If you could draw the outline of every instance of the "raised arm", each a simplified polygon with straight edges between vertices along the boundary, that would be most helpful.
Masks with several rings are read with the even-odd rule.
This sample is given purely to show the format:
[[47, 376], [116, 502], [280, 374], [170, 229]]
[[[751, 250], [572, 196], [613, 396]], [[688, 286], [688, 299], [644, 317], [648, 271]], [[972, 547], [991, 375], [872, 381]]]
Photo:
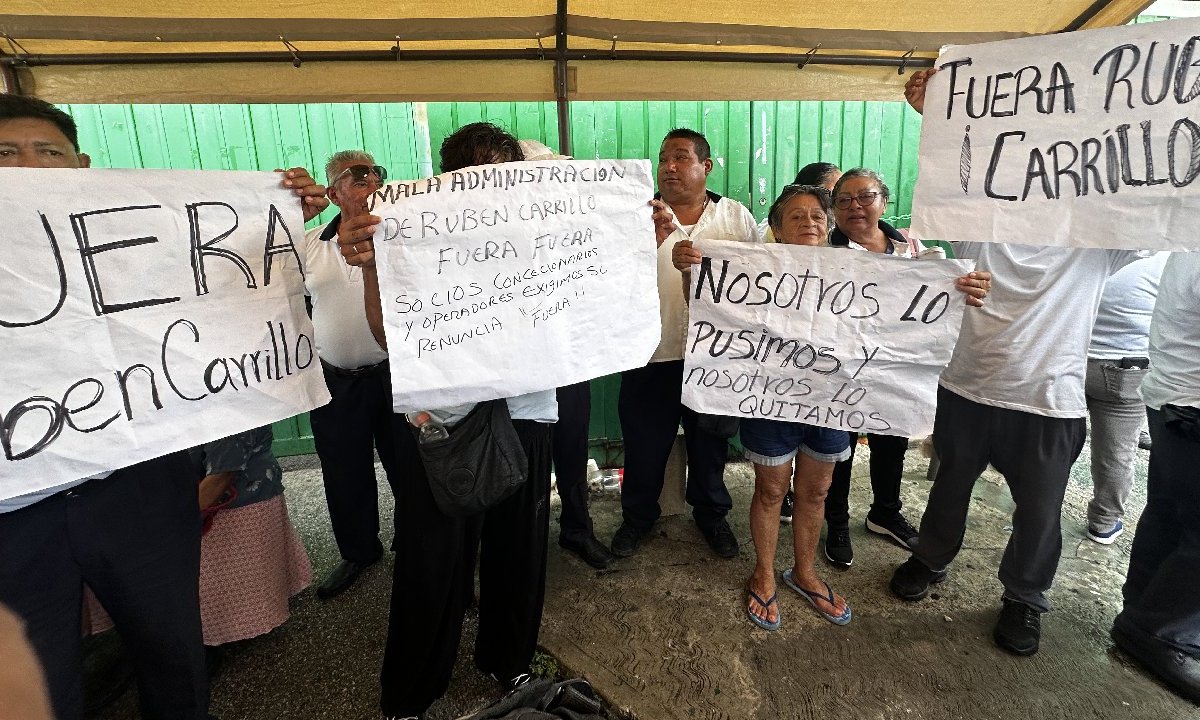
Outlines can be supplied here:
[[373, 336], [381, 348], [387, 349], [375, 256], [372, 237], [382, 218], [369, 214], [366, 208], [364, 196], [364, 204], [345, 202], [342, 206], [342, 218], [338, 231], [338, 239], [339, 248], [344, 259], [348, 264], [360, 267], [363, 273], [364, 299], [367, 321]]
[[931, 68], [914, 72], [912, 76], [907, 81], [904, 92], [905, 98], [913, 109], [917, 112], [923, 114], [923, 111], [926, 89], [927, 80], [937, 72], [937, 68]]

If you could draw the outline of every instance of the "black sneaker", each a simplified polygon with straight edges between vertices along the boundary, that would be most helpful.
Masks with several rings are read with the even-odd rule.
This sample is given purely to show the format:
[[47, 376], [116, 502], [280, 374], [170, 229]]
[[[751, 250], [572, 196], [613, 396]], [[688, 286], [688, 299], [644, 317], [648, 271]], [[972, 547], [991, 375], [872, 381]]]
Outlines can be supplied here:
[[614, 535], [610, 548], [613, 555], [619, 558], [623, 558], [631, 556], [637, 552], [644, 534], [628, 523], [623, 522]]
[[737, 539], [726, 520], [722, 519], [710, 529], [701, 529], [703, 535], [714, 553], [720, 557], [727, 559], [737, 557], [739, 553], [739, 544]]
[[935, 571], [930, 569], [913, 555], [896, 569], [890, 582], [890, 590], [898, 597], [907, 601], [919, 601], [928, 595], [931, 584], [939, 583], [945, 580], [947, 576], [947, 570]]
[[1150, 434], [1146, 430], [1142, 430], [1139, 435], [1138, 448], [1148, 451], [1152, 449], [1152, 442]]
[[898, 513], [891, 518], [881, 521], [874, 521], [869, 515], [865, 522], [866, 529], [871, 532], [891, 539], [903, 548], [912, 550], [919, 532], [900, 514]]
[[845, 568], [851, 567], [853, 560], [853, 550], [848, 527], [846, 528], [829, 528], [827, 534], [824, 546], [824, 553], [827, 560], [833, 565]]
[[794, 492], [790, 489], [786, 494], [780, 509], [780, 523], [792, 524], [794, 511]]
[[1023, 602], [1004, 598], [1003, 605], [993, 633], [994, 640], [999, 647], [1011, 653], [1021, 656], [1035, 655], [1039, 648], [1041, 611]]

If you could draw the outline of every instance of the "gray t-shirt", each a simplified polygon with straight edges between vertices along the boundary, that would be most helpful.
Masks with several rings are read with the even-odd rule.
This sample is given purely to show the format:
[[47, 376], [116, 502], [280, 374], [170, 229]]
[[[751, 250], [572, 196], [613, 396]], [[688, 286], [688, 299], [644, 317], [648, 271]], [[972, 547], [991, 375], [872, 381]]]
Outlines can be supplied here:
[[1089, 359], [1112, 360], [1130, 357], [1146, 357], [1151, 320], [1162, 272], [1170, 253], [1160, 252], [1150, 257], [1142, 258], [1122, 268], [1111, 276], [1105, 286], [1098, 310], [1088, 355]]
[[1052, 417], [1086, 417], [1087, 411], [1084, 390], [1087, 351], [1098, 305], [1106, 279], [1113, 272], [1138, 257], [1137, 251], [1068, 248], [961, 242], [954, 245], [956, 257], [977, 260], [976, 268], [993, 273], [993, 286], [983, 308], [968, 308], [963, 317], [960, 335], [951, 360], [941, 375], [940, 384], [948, 390], [979, 403]]

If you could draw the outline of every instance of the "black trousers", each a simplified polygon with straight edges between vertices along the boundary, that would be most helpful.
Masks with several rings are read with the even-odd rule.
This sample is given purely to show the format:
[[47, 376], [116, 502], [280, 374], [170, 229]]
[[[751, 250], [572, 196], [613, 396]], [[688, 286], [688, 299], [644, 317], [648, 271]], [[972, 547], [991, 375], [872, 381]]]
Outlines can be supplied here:
[[1200, 443], [1166, 427], [1161, 411], [1147, 410], [1152, 443], [1147, 488], [1148, 500], [1137, 526], [1133, 542], [1126, 582], [1123, 587], [1124, 607], [1114, 623], [1124, 630], [1148, 636], [1192, 657], [1200, 657], [1200, 522], [1200, 475], [1196, 468], [1200, 453]]
[[587, 465], [588, 455], [588, 433], [591, 409], [590, 383], [586, 381], [557, 389], [558, 411], [559, 418], [553, 429], [553, 457], [557, 488], [561, 500], [560, 539], [572, 542], [582, 542], [593, 535], [593, 525], [588, 509]]
[[83, 715], [81, 640], [82, 585], [86, 582], [113, 620], [133, 665], [138, 681], [141, 715], [146, 720], [206, 720], [209, 695], [199, 607], [200, 522], [197, 501], [197, 470], [184, 453], [175, 453], [116, 471], [106, 478], [90, 481], [25, 508], [0, 515], [0, 600], [22, 618], [32, 645], [44, 669], [56, 720], [80, 720]]
[[686, 500], [693, 508], [693, 515], [698, 526], [707, 531], [722, 520], [732, 507], [732, 501], [723, 479], [728, 444], [726, 440], [697, 429], [697, 413], [681, 404], [683, 361], [656, 362], [623, 373], [618, 405], [625, 452], [625, 471], [621, 498], [624, 521], [643, 533], [649, 530], [662, 513], [658, 500], [662, 490], [667, 462], [679, 425], [683, 425], [687, 452], [687, 475]]
[[449, 518], [436, 508], [412, 433], [397, 422], [397, 449], [402, 473], [397, 487], [395, 560], [388, 631], [381, 674], [381, 708], [385, 716], [420, 715], [447, 690], [460, 642], [462, 624], [474, 580], [474, 548], [479, 547], [479, 626], [474, 655], [475, 666], [504, 680], [528, 671], [535, 649], [543, 611], [546, 571], [551, 450], [551, 425], [516, 419], [515, 426], [529, 460], [529, 479], [520, 491], [484, 513], [467, 518]]
[[[899, 515], [902, 508], [900, 493], [904, 459], [908, 444], [908, 438], [868, 433], [866, 437], [870, 446], [870, 476], [873, 493], [873, 500], [868, 517], [875, 521], [882, 521]], [[849, 496], [854, 455], [857, 444], [857, 434], [850, 433], [850, 458], [835, 465], [831, 486], [825, 502], [825, 517], [829, 528], [847, 528], [849, 524]]]
[[393, 438], [390, 378], [386, 362], [374, 371], [350, 377], [323, 363], [325, 378], [332, 398], [329, 404], [311, 411], [310, 418], [316, 449], [321, 465], [325, 491], [333, 533], [343, 559], [364, 564], [378, 559], [383, 549], [379, 537], [378, 491], [374, 463], [376, 450], [394, 494], [397, 481], [397, 463]]
[[976, 481], [990, 462], [1005, 478], [1015, 505], [1012, 520], [1012, 531], [997, 573], [1007, 597], [1046, 611], [1050, 607], [1045, 592], [1051, 587], [1061, 554], [1061, 509], [1071, 467], [1083, 448], [1086, 431], [1085, 418], [1057, 418], [981, 404], [939, 387], [933, 439], [940, 463], [921, 522], [915, 557], [933, 570], [944, 569], [961, 550], [972, 493]]

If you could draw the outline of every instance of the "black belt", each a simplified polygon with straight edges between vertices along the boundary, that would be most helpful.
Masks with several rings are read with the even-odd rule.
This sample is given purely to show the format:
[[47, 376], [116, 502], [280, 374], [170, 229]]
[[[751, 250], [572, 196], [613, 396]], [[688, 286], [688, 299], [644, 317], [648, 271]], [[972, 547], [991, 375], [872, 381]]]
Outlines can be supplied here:
[[320, 361], [324, 369], [333, 375], [341, 377], [357, 377], [379, 373], [387, 370], [388, 366], [388, 362], [386, 359], [375, 364], [353, 369], [346, 369], [335, 366], [323, 360]]
[[1117, 361], [1117, 366], [1122, 369], [1148, 369], [1150, 360], [1146, 357], [1125, 357], [1127, 358], [1122, 358]]

